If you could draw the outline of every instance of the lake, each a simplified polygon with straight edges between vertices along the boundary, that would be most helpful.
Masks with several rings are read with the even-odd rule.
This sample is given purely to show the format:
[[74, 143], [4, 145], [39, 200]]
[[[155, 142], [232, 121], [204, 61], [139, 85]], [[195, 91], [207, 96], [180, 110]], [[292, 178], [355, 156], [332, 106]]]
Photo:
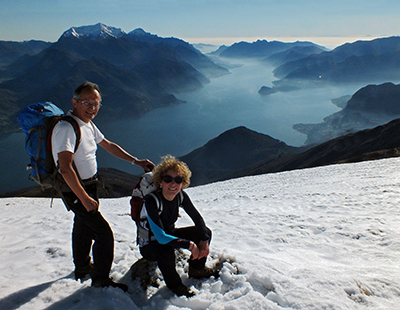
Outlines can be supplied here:
[[[272, 68], [257, 61], [234, 60], [229, 62], [234, 65], [229, 75], [213, 79], [201, 89], [195, 92], [177, 95], [179, 99], [186, 101], [186, 103], [167, 108], [156, 109], [137, 119], [125, 119], [98, 125], [108, 139], [117, 143], [134, 155], [140, 158], [148, 158], [155, 163], [160, 162], [160, 156], [167, 154], [178, 156], [186, 155], [193, 150], [202, 146], [225, 131], [240, 126], [244, 126], [250, 129], [283, 141], [289, 145], [300, 146], [305, 142], [306, 136], [293, 130], [292, 126], [296, 123], [319, 123], [327, 116], [340, 110], [332, 104], [331, 99], [352, 94], [364, 85], [331, 86], [322, 88], [308, 89], [262, 96], [257, 93], [261, 86], [272, 86], [271, 82], [275, 79], [272, 74]], [[28, 179], [28, 172], [24, 169], [29, 160], [24, 148], [24, 133], [16, 133], [0, 140], [0, 159], [3, 169], [0, 179], [0, 194], [36, 184]], [[98, 156], [99, 167], [111, 167], [135, 174], [141, 174], [140, 169], [113, 157], [99, 147]]]

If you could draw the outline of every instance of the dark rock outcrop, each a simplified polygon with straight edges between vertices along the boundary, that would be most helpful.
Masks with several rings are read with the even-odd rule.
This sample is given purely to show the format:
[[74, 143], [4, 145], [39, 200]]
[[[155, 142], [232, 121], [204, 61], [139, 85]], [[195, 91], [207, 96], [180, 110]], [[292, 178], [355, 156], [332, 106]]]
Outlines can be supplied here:
[[258, 92], [261, 95], [266, 95], [264, 96], [272, 94], [276, 92], [276, 89], [274, 88], [269, 87], [265, 86], [262, 86]]

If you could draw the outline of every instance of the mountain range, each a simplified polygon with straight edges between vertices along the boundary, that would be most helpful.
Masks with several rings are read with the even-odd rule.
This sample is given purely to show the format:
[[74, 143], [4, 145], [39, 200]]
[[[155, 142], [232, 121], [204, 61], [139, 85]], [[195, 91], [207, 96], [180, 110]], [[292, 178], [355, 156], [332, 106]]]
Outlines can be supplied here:
[[39, 44], [35, 42], [15, 44], [8, 42], [0, 42], [0, 52], [11, 46], [20, 50], [17, 54], [25, 54], [15, 60], [4, 54], [0, 57], [2, 63], [0, 74], [0, 132], [4, 133], [19, 130], [14, 117], [22, 107], [37, 101], [51, 101], [65, 110], [69, 109], [73, 90], [86, 79], [98, 83], [103, 93], [103, 112], [99, 119], [100, 124], [103, 118], [137, 117], [155, 108], [181, 103], [174, 94], [199, 89], [213, 77], [228, 74], [228, 70], [214, 63], [190, 44], [179, 39], [171, 38], [164, 39], [137, 29], [129, 33], [125, 33], [119, 29], [99, 24], [97, 25], [72, 28], [63, 33], [57, 42]]
[[[32, 40], [30, 41], [21, 42], [7, 41], [0, 41], [0, 67], [6, 66], [11, 63], [24, 56], [29, 56], [34, 55], [39, 53], [43, 50], [51, 45], [51, 43], [42, 41]], [[4, 70], [3, 68], [0, 72]]]
[[[146, 32], [140, 28], [127, 33], [118, 28], [110, 27], [100, 23], [92, 26], [73, 27], [64, 32], [55, 43], [37, 41], [21, 42], [0, 41], [0, 125], [0, 134], [19, 130], [15, 117], [20, 109], [30, 103], [41, 101], [52, 101], [65, 110], [69, 109], [73, 89], [85, 80], [97, 81], [103, 92], [103, 113], [99, 114], [98, 121], [100, 126], [106, 120], [112, 119], [138, 117], [153, 109], [183, 103], [174, 95], [199, 89], [213, 77], [229, 74], [229, 70], [214, 62], [212, 55], [217, 55], [221, 58], [256, 58], [277, 66], [273, 73], [281, 80], [276, 80], [273, 87], [261, 87], [260, 94], [270, 95], [277, 91], [286, 91], [303, 87], [314, 87], [326, 82], [358, 82], [365, 81], [371, 84], [377, 79], [381, 82], [400, 80], [400, 51], [400, 37], [391, 37], [345, 44], [330, 51], [323, 47], [310, 42], [299, 42], [287, 43], [276, 41], [259, 40], [253, 43], [241, 42], [222, 47], [208, 56], [203, 54], [192, 45], [177, 38], [163, 38]], [[295, 129], [308, 135], [308, 144], [320, 143], [327, 140], [314, 139], [311, 128], [319, 128], [313, 132], [319, 132], [320, 125], [296, 124]], [[323, 134], [330, 138], [344, 133], [340, 132], [333, 134]], [[354, 128], [350, 133], [364, 128]]]
[[[260, 95], [272, 95], [277, 92], [309, 88], [323, 87], [327, 85], [334, 85], [338, 86], [351, 83], [367, 84], [345, 101], [341, 98], [332, 99], [336, 102], [345, 102], [341, 111], [324, 118], [323, 122], [316, 124], [294, 124], [292, 128], [307, 135], [306, 145], [314, 145], [322, 143], [336, 137], [381, 125], [400, 117], [400, 111], [399, 96], [400, 86], [392, 83], [400, 81], [400, 36], [381, 38], [369, 41], [359, 41], [342, 45], [331, 51], [323, 51], [316, 46], [296, 47], [263, 59], [277, 67], [272, 71], [279, 80], [273, 81], [273, 87], [262, 86], [259, 91]], [[297, 53], [299, 49], [306, 49], [310, 54]], [[223, 52], [229, 52], [229, 48]]]
[[[118, 28], [99, 23], [91, 26], [72, 27], [63, 33], [55, 43], [35, 41], [21, 42], [0, 41], [0, 117], [0, 133], [5, 134], [19, 129], [14, 117], [22, 107], [37, 101], [51, 101], [65, 110], [69, 109], [73, 89], [86, 80], [95, 81], [101, 87], [103, 94], [103, 109], [107, 113], [101, 113], [98, 118], [100, 126], [104, 118], [138, 117], [155, 108], [183, 103], [174, 95], [199, 89], [212, 78], [229, 74], [229, 70], [213, 62], [212, 57], [206, 56], [189, 43], [177, 38], [163, 38], [146, 32], [140, 28], [127, 33]], [[300, 42], [288, 43], [273, 41], [260, 40], [254, 43], [240, 42], [225, 49], [221, 47], [215, 54], [224, 57], [275, 57], [281, 58], [280, 62], [327, 50], [311, 42]]]
[[221, 56], [219, 57], [234, 58], [261, 58], [266, 60], [270, 59], [270, 61], [277, 61], [277, 59], [281, 59], [281, 61], [290, 54], [301, 54], [303, 57], [312, 54], [326, 51], [327, 49], [314, 43], [305, 41], [299, 41], [288, 43], [277, 41], [258, 40], [252, 43], [246, 42], [241, 42], [235, 43], [228, 47], [222, 46], [216, 51], [210, 54]]
[[[274, 76], [280, 79], [275, 81], [274, 85], [277, 90], [285, 90], [296, 89], [305, 85], [305, 81], [317, 86], [323, 83], [349, 83], [360, 82], [370, 84], [385, 81], [400, 81], [400, 37], [394, 35], [393, 37], [381, 38], [369, 41], [359, 41], [342, 45], [330, 51], [312, 54], [302, 58], [284, 63], [274, 69]], [[301, 79], [302, 83], [298, 83]]]
[[[21, 107], [36, 101], [52, 101], [64, 109], [69, 109], [73, 89], [84, 80], [97, 81], [103, 92], [103, 111], [98, 118], [99, 125], [106, 118], [137, 117], [155, 108], [182, 103], [174, 95], [200, 88], [213, 77], [229, 74], [227, 69], [213, 62], [213, 58], [205, 55], [188, 43], [176, 38], [160, 38], [139, 28], [127, 34], [120, 29], [98, 24], [93, 26], [73, 27], [63, 33], [56, 43], [35, 41], [23, 42], [0, 42], [0, 132], [5, 133], [19, 130], [14, 117]], [[338, 98], [337, 102], [344, 102], [341, 111], [325, 118], [322, 124], [296, 124], [293, 128], [308, 135], [306, 145], [302, 147], [292, 147], [267, 135], [261, 134], [244, 127], [239, 127], [226, 131], [203, 146], [181, 157], [193, 171], [192, 185], [198, 185], [242, 176], [304, 168], [340, 162], [361, 160], [398, 155], [400, 144], [397, 137], [400, 130], [400, 107], [398, 103], [400, 86], [393, 83], [384, 83], [379, 85], [367, 85], [348, 98]], [[309, 42], [290, 43], [259, 41], [252, 43], [240, 42], [228, 47], [222, 46], [213, 54], [228, 58], [257, 58], [277, 66], [274, 73], [280, 80], [274, 82], [274, 87], [266, 90], [267, 94], [298, 88], [298, 80], [304, 81], [303, 85], [314, 87], [326, 82], [333, 83], [399, 79], [399, 58], [400, 37], [392, 37], [368, 41], [361, 41], [341, 46], [331, 51]], [[114, 170], [103, 169], [101, 173], [105, 175], [107, 193], [103, 193], [104, 197], [128, 196], [137, 177]], [[44, 195], [34, 187], [11, 195]]]

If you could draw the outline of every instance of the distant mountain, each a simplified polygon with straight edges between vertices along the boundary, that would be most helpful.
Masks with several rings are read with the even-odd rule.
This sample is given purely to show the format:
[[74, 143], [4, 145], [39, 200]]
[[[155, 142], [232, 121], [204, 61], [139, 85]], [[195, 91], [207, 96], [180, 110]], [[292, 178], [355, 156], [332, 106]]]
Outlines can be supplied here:
[[171, 37], [169, 38], [161, 38], [156, 35], [145, 32], [142, 28], [138, 28], [128, 33], [127, 37], [131, 40], [137, 42], [149, 43], [153, 45], [158, 44], [167, 44], [173, 47], [181, 58], [198, 70], [203, 74], [208, 77], [217, 77], [228, 74], [229, 72], [227, 69], [216, 64], [208, 57], [206, 56], [192, 45], [180, 39]]
[[119, 28], [111, 27], [105, 25], [101, 23], [97, 23], [99, 24], [86, 26], [76, 27], [72, 27], [68, 30], [63, 33], [62, 37], [88, 38], [88, 37], [94, 40], [101, 38], [107, 38], [111, 37], [115, 38], [119, 38], [127, 34]]
[[224, 51], [229, 48], [229, 46], [223, 45], [221, 45], [218, 49], [210, 53], [212, 55], [216, 56], [220, 56], [220, 54]]
[[[136, 72], [119, 67], [99, 58], [94, 57], [85, 59], [64, 50], [49, 48], [42, 52], [23, 73], [16, 78], [3, 82], [0, 86], [0, 93], [10, 91], [14, 93], [7, 103], [6, 97], [0, 97], [0, 106], [13, 104], [12, 114], [2, 114], [0, 118], [5, 118], [7, 129], [19, 128], [13, 117], [22, 106], [38, 101], [52, 101], [58, 105], [66, 111], [71, 108], [72, 91], [81, 83], [86, 80], [96, 81], [102, 88], [104, 105], [98, 119], [101, 123], [102, 118], [117, 118], [133, 116], [139, 116], [146, 111], [165, 105], [175, 104], [179, 102], [174, 96], [170, 96], [161, 88], [157, 88], [157, 85], [147, 85], [150, 81], [143, 82], [143, 78]], [[201, 83], [194, 81], [200, 87]]]
[[326, 50], [325, 48], [315, 44], [311, 42], [301, 42], [299, 41], [291, 43], [287, 43], [276, 41], [259, 40], [252, 43], [246, 42], [242, 42], [236, 43], [226, 48], [221, 48], [215, 53], [222, 57], [237, 58], [265, 58], [270, 57], [275, 54], [281, 53], [295, 48], [313, 48], [311, 49], [303, 49], [302, 54], [309, 55], [310, 53], [319, 52]]
[[283, 142], [266, 135], [250, 130], [245, 127], [237, 127], [223, 133], [216, 138], [211, 140], [203, 146], [180, 158], [188, 164], [193, 174], [191, 181], [192, 185], [196, 185], [209, 183], [218, 180], [226, 179], [228, 175], [253, 165], [258, 162], [266, 160], [274, 160], [286, 155], [299, 153], [301, 149], [289, 146]]
[[400, 78], [400, 37], [390, 37], [377, 39], [370, 41], [358, 41], [354, 43], [347, 43], [334, 49], [334, 50], [312, 55], [296, 60], [287, 62], [278, 67], [274, 71], [274, 75], [281, 80], [273, 82], [276, 88], [285, 90], [297, 87], [299, 80], [312, 82], [317, 85], [325, 82], [346, 83], [351, 82], [374, 83], [380, 83], [388, 81], [398, 81]]
[[296, 124], [292, 127], [298, 131], [307, 135], [306, 145], [319, 144], [336, 137], [342, 136], [349, 133], [354, 133], [364, 129], [372, 128], [386, 123], [392, 120], [400, 117], [400, 85], [396, 85], [392, 83], [385, 83], [380, 85], [369, 85], [358, 90], [348, 101], [346, 106], [340, 111], [324, 118], [323, 122], [318, 124]]
[[107, 26], [101, 23], [91, 26], [73, 27], [64, 32], [56, 43], [51, 44], [38, 53], [21, 57], [0, 71], [0, 110], [0, 133], [16, 131], [19, 127], [15, 119], [17, 112], [24, 106], [37, 101], [52, 101], [65, 110], [70, 109], [72, 92], [78, 85], [87, 80], [98, 83], [103, 93], [103, 107], [98, 119], [99, 125], [106, 118], [137, 117], [155, 108], [180, 103], [175, 94], [198, 89], [209, 82], [209, 78], [229, 73], [227, 69], [217, 65], [191, 45], [181, 40], [173, 38], [161, 38], [138, 29], [127, 34], [117, 28]]
[[12, 63], [21, 57], [26, 56], [30, 56], [35, 55], [39, 53], [51, 45], [52, 43], [40, 41], [33, 40], [29, 41], [20, 42], [8, 41], [0, 41], [0, 68]]
[[[228, 74], [228, 70], [217, 65], [190, 44], [180, 39], [174, 38], [162, 38], [146, 32], [140, 28], [133, 30], [127, 34], [116, 28], [106, 26], [101, 24], [92, 26], [88, 26], [71, 29], [65, 32], [53, 47], [60, 49], [64, 49], [78, 54], [85, 58], [96, 57], [102, 58], [118, 66], [122, 66], [125, 68], [133, 69], [138, 65], [145, 65], [154, 60], [162, 60], [164, 59], [177, 62], [184, 62], [194, 68], [190, 70], [198, 70], [203, 75], [207, 77], [213, 77]], [[87, 33], [88, 29], [93, 29], [92, 35], [82, 35]], [[70, 40], [72, 37], [80, 39], [78, 40]], [[71, 33], [75, 34], [77, 31], [80, 35], [72, 35]], [[92, 45], [92, 48], [88, 48], [87, 44]], [[79, 31], [82, 28], [86, 31]]]
[[220, 47], [213, 44], [199, 43], [194, 43], [193, 46], [204, 54], [211, 53], [215, 51]]
[[[253, 43], [243, 42], [236, 43], [228, 47], [226, 46], [222, 46], [216, 51], [209, 54], [222, 57], [233, 58], [256, 58], [260, 59], [266, 63], [271, 64], [274, 66], [278, 66], [290, 62], [305, 58], [312, 55], [320, 54], [328, 50], [326, 48], [315, 44], [311, 42], [301, 42], [299, 41], [291, 43], [287, 43], [276, 41], [269, 42], [265, 40], [259, 40]], [[281, 84], [277, 84], [273, 87], [262, 86], [258, 92], [262, 95], [270, 95], [279, 91], [285, 91], [297, 89], [297, 85], [293, 86], [282, 83]]]
[[297, 60], [302, 59], [310, 55], [319, 54], [327, 50], [322, 47], [314, 45], [310, 45], [308, 46], [295, 46], [281, 52], [276, 53], [264, 59], [265, 62], [273, 64], [274, 66], [278, 66], [282, 64]]

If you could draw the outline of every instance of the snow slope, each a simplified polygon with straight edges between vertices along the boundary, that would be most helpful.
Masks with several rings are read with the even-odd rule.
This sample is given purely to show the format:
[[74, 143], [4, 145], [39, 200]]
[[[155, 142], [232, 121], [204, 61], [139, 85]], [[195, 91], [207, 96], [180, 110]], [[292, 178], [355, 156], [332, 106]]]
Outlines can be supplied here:
[[[399, 158], [353, 164], [344, 164], [236, 179], [188, 189], [187, 191], [213, 231], [211, 254], [208, 264], [213, 264], [220, 256], [225, 262], [219, 279], [199, 280], [188, 279], [185, 272], [185, 264], [179, 264], [178, 270], [182, 275], [184, 283], [192, 287], [198, 294], [192, 298], [176, 297], [160, 281], [160, 289], [151, 287], [144, 293], [136, 282], [131, 280], [129, 269], [141, 256], [135, 243], [135, 225], [129, 217], [129, 198], [101, 200], [101, 210], [113, 229], [115, 237], [115, 258], [111, 273], [114, 278], [131, 286], [127, 294], [116, 288], [90, 288], [90, 280], [81, 283], [74, 280], [70, 244], [72, 213], [66, 211], [58, 199], [53, 208], [49, 209], [50, 199], [0, 198], [0, 309], [55, 309], [59, 310], [74, 309], [212, 309], [400, 309], [400, 236], [398, 203], [400, 199]], [[178, 226], [191, 224], [189, 218], [183, 213]]]

